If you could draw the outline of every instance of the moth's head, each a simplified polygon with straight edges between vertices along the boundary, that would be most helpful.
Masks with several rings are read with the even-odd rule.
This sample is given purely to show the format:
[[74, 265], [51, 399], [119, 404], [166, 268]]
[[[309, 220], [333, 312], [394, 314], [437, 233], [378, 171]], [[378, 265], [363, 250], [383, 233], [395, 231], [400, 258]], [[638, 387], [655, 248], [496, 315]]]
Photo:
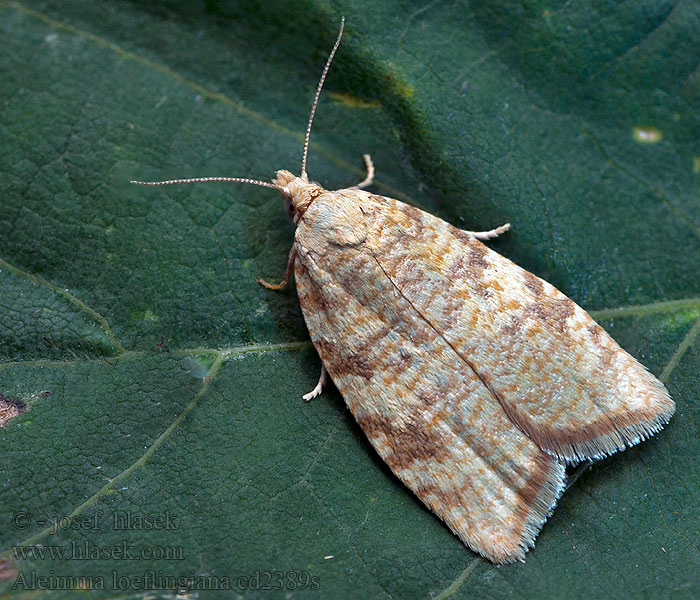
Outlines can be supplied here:
[[278, 189], [285, 196], [286, 209], [288, 214], [296, 224], [313, 201], [325, 191], [319, 184], [309, 181], [306, 169], [311, 129], [315, 112], [323, 85], [331, 63], [342, 38], [344, 23], [344, 16], [341, 20], [339, 32], [332, 50], [328, 58], [317, 87], [309, 117], [304, 142], [301, 165], [301, 176], [297, 177], [291, 172], [284, 170], [277, 171], [277, 176], [272, 185]]
[[277, 176], [273, 183], [275, 187], [280, 190], [285, 199], [285, 206], [287, 213], [296, 224], [312, 202], [325, 191], [323, 187], [314, 182], [309, 182], [308, 176], [297, 177], [292, 173], [286, 170], [277, 171]]

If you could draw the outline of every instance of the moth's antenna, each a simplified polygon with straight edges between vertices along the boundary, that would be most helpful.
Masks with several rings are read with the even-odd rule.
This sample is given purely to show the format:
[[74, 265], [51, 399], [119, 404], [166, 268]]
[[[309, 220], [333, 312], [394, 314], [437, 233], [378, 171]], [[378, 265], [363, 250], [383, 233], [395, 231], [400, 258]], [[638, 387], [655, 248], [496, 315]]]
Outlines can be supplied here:
[[233, 177], [203, 177], [201, 178], [179, 179], [160, 181], [137, 181], [133, 180], [129, 183], [140, 185], [149, 186], [154, 186], [178, 184], [213, 182], [234, 182], [247, 183], [276, 189], [282, 191], [281, 187], [271, 183], [254, 179]]
[[301, 168], [301, 179], [307, 179], [306, 166], [311, 127], [321, 91], [327, 74], [337, 49], [340, 43], [343, 32], [344, 24], [344, 15], [341, 19], [340, 29], [335, 43], [322, 73], [316, 92], [312, 106], [307, 126], [304, 143]]

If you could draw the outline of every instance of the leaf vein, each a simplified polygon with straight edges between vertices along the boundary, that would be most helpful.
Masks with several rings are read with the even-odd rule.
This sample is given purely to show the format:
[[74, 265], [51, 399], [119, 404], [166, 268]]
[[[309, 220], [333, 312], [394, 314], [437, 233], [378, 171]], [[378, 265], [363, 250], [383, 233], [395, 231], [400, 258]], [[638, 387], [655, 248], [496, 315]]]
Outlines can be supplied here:
[[63, 297], [69, 302], [85, 312], [101, 326], [110, 342], [113, 346], [117, 354], [122, 354], [126, 351], [116, 337], [104, 316], [103, 316], [68, 291], [30, 273], [24, 271], [12, 265], [0, 257], [0, 267], [5, 268], [18, 276], [29, 280], [36, 284], [47, 288], [59, 295]]
[[[112, 478], [96, 492], [64, 517], [70, 522], [88, 508], [94, 505], [107, 492], [114, 490], [116, 484], [127, 477], [137, 469], [145, 464], [148, 460], [169, 437], [184, 419], [197, 405], [200, 399], [208, 390], [211, 382], [224, 362], [225, 358], [224, 353], [220, 353], [203, 379], [202, 386], [192, 399], [171, 423], [153, 442], [139, 458]], [[50, 534], [53, 527], [49, 526], [14, 546], [27, 546], [35, 544], [41, 539]], [[11, 558], [11, 548], [0, 554], [0, 558]]]

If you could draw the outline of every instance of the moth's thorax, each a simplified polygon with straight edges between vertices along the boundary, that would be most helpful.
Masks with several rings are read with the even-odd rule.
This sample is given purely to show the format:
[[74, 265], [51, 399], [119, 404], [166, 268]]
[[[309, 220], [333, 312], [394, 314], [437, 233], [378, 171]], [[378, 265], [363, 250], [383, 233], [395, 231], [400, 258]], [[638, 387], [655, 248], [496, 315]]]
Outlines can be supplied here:
[[287, 202], [287, 211], [290, 217], [297, 223], [299, 219], [304, 213], [312, 202], [320, 195], [326, 191], [323, 187], [314, 182], [309, 182], [308, 177], [298, 177], [286, 170], [279, 170], [273, 183], [279, 187]]

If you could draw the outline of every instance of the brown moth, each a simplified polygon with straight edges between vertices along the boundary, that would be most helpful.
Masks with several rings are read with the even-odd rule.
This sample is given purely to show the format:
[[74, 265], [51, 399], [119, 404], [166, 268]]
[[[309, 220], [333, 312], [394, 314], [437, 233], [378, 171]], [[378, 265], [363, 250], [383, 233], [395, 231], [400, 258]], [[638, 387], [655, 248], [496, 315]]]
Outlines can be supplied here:
[[469, 547], [497, 564], [522, 560], [565, 487], [565, 465], [603, 457], [648, 438], [667, 423], [676, 409], [664, 386], [622, 348], [575, 303], [552, 286], [481, 244], [510, 229], [508, 224], [486, 232], [463, 231], [430, 214], [396, 200], [363, 191], [372, 183], [374, 168], [366, 154], [367, 178], [352, 188], [330, 191], [308, 179], [306, 165], [311, 126], [322, 86], [343, 32], [343, 22], [319, 82], [306, 130], [300, 177], [281, 169], [273, 183], [244, 178], [214, 177], [137, 183], [149, 185], [212, 181], [235, 181], [270, 187], [281, 192], [297, 228], [284, 280], [276, 286], [259, 280], [267, 288], [282, 289], [294, 271], [300, 305], [312, 340], [323, 364], [318, 385], [304, 399], [319, 395], [329, 374], [371, 443], [393, 472]]

